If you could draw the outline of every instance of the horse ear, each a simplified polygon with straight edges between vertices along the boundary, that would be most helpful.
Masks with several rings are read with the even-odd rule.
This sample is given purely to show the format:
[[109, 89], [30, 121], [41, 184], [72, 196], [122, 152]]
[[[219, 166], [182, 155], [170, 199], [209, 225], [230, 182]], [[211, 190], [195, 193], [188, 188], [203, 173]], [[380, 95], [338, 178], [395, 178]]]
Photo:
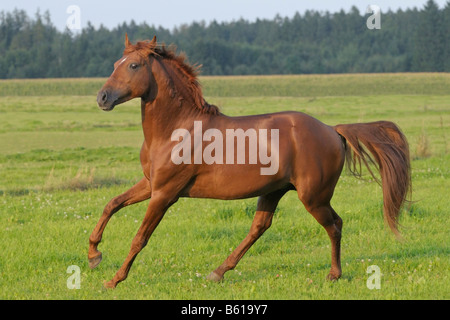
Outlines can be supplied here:
[[154, 36], [150, 43], [151, 43], [151, 44], [156, 46], [157, 40], [156, 41], [156, 36]]
[[131, 45], [131, 42], [129, 41], [127, 33], [125, 35], [125, 47], [127, 47]]

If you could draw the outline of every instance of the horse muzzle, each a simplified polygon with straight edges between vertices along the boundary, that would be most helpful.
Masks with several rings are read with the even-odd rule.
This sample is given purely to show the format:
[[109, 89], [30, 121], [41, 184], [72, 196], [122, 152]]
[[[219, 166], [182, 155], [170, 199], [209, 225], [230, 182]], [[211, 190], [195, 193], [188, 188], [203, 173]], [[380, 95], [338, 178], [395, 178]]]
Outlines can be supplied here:
[[104, 111], [109, 111], [113, 110], [113, 109], [117, 103], [118, 99], [117, 95], [116, 95], [111, 92], [107, 90], [100, 90], [97, 96], [97, 102], [99, 107]]

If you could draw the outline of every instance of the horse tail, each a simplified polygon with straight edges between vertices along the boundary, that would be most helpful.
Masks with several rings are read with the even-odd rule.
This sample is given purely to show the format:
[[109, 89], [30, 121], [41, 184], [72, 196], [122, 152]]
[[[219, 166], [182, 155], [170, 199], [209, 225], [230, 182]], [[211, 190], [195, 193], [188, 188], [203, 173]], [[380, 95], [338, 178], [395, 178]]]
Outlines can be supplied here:
[[[347, 166], [355, 176], [361, 176], [361, 161], [365, 165], [374, 179], [381, 185], [383, 192], [383, 205], [384, 219], [392, 231], [396, 236], [400, 235], [398, 228], [398, 218], [402, 207], [411, 188], [410, 161], [409, 146], [406, 138], [399, 128], [394, 123], [387, 121], [379, 121], [370, 123], [343, 124], [335, 126], [334, 129], [345, 139], [344, 143], [346, 150], [346, 158]], [[381, 178], [381, 182], [370, 168], [373, 164], [379, 171]], [[347, 149], [347, 143], [352, 147]]]

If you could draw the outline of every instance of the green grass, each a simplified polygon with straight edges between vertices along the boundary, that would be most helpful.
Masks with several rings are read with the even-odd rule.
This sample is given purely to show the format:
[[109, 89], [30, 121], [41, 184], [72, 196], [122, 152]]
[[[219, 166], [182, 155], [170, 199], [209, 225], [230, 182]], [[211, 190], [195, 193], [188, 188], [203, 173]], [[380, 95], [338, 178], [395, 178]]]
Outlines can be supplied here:
[[[333, 284], [325, 280], [330, 267], [330, 242], [324, 230], [305, 210], [294, 192], [288, 193], [280, 202], [271, 227], [221, 283], [210, 283], [205, 279], [244, 238], [251, 224], [256, 199], [229, 201], [198, 199], [181, 199], [171, 207], [145, 248], [138, 256], [127, 279], [114, 290], [102, 290], [103, 281], [110, 280], [124, 260], [145, 212], [147, 201], [118, 211], [109, 223], [100, 246], [104, 259], [97, 269], [90, 271], [87, 261], [88, 238], [108, 200], [132, 186], [142, 175], [139, 160], [139, 149], [142, 142], [139, 101], [130, 101], [109, 113], [101, 112], [96, 105], [95, 94], [105, 79], [29, 80], [0, 81], [0, 239], [0, 299], [363, 299], [450, 299], [449, 260], [448, 196], [450, 172], [449, 136], [450, 114], [450, 76], [446, 74], [380, 74], [364, 75], [237, 77], [205, 77], [201, 79], [207, 100], [221, 107], [222, 112], [231, 115], [255, 114], [287, 110], [304, 111], [328, 124], [359, 122], [385, 119], [397, 122], [409, 139], [412, 157], [413, 204], [405, 209], [401, 218], [403, 241], [396, 241], [382, 222], [382, 191], [376, 183], [357, 179], [344, 172], [339, 182], [332, 203], [344, 221], [342, 248], [343, 278]], [[381, 290], [368, 290], [366, 283], [369, 275], [366, 271], [371, 264], [381, 268]], [[81, 270], [81, 290], [67, 289], [67, 267], [77, 265]]]

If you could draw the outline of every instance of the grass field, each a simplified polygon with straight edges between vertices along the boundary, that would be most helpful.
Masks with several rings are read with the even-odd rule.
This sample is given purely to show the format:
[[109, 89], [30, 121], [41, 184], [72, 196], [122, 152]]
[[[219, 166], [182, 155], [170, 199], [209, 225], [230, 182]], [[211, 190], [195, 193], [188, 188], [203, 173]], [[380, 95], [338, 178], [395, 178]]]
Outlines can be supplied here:
[[[448, 214], [450, 182], [450, 74], [377, 74], [373, 75], [332, 75], [245, 77], [202, 77], [201, 81], [208, 101], [220, 106], [223, 114], [241, 115], [293, 110], [305, 112], [329, 124], [390, 120], [399, 124], [410, 142], [413, 184], [412, 198], [415, 202], [405, 209], [401, 218], [403, 241], [397, 241], [384, 225], [382, 215], [382, 193], [380, 187], [368, 179], [359, 181], [344, 171], [338, 184], [332, 204], [344, 221], [342, 248], [343, 278], [333, 283], [324, 280], [330, 268], [330, 243], [325, 231], [306, 211], [294, 192], [288, 193], [280, 202], [272, 226], [249, 251], [235, 269], [225, 275], [225, 280], [219, 284], [207, 282], [206, 276], [221, 263], [246, 235], [252, 220], [257, 199], [229, 201], [198, 199], [181, 199], [171, 207], [145, 248], [137, 258], [126, 281], [113, 290], [102, 290], [103, 281], [111, 279], [124, 260], [145, 212], [147, 202], [122, 209], [111, 219], [99, 248], [103, 253], [103, 261], [96, 270], [89, 270], [87, 259], [88, 239], [108, 200], [126, 190], [142, 177], [139, 159], [142, 136], [139, 101], [130, 101], [109, 113], [101, 112], [96, 105], [96, 93], [106, 79], [10, 80], [0, 82], [0, 299], [354, 299], [450, 299]], [[81, 273], [80, 290], [67, 289], [68, 266], [79, 266]], [[369, 290], [367, 267], [377, 265], [381, 272], [381, 289]]]

